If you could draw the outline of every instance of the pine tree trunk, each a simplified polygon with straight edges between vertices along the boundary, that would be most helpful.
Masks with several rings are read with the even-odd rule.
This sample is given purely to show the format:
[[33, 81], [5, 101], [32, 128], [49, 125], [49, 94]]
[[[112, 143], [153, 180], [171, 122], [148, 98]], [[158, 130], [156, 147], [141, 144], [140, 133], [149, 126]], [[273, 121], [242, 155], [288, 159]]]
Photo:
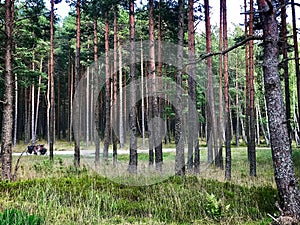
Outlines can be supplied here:
[[145, 145], [145, 111], [144, 88], [144, 71], [143, 48], [143, 42], [141, 39], [141, 64], [140, 62], [141, 70], [141, 86], [142, 84], [141, 91], [141, 110], [142, 116], [141, 114], [142, 122], [142, 146], [144, 149]]
[[16, 147], [17, 139], [18, 123], [18, 81], [17, 74], [15, 74], [15, 98], [14, 105], [15, 103], [14, 111], [15, 109], [14, 116], [14, 131], [13, 142], [13, 146]]
[[[219, 134], [218, 132], [219, 144], [218, 163], [221, 169], [225, 168], [224, 167], [223, 156], [223, 144], [224, 128], [223, 109], [223, 97], [224, 99], [223, 92], [223, 55], [220, 55], [219, 58], [219, 125]], [[219, 52], [223, 51], [223, 11], [222, 7], [223, 7], [222, 1], [220, 1], [220, 15], [219, 42]]]
[[269, 139], [266, 133], [263, 122], [261, 112], [259, 103], [257, 104], [258, 118], [257, 118], [260, 122], [261, 127], [264, 137], [265, 141], [267, 146], [269, 146]]
[[235, 101], [236, 105], [236, 136], [235, 134], [236, 138], [236, 147], [239, 147], [239, 134], [240, 132], [239, 125], [240, 127], [239, 122], [240, 118], [239, 111], [239, 78], [238, 74], [239, 76], [238, 69], [238, 55], [236, 50], [236, 82], [235, 80], [236, 84], [236, 94], [235, 98], [236, 97]]
[[94, 97], [94, 101], [96, 102], [96, 106], [94, 115], [95, 117], [95, 129], [94, 133], [95, 151], [95, 163], [96, 167], [99, 163], [100, 159], [100, 137], [99, 139], [100, 131], [99, 120], [100, 112], [100, 108], [98, 100], [98, 95], [99, 89], [98, 84], [99, 86], [99, 70], [98, 65], [99, 67], [98, 60], [98, 32], [97, 25], [98, 27], [97, 21], [97, 17], [94, 18], [93, 28], [94, 40], [93, 38], [94, 50], [94, 74], [93, 78], [94, 88], [94, 93], [98, 93]]
[[279, 38], [278, 31], [278, 26], [276, 18], [276, 10], [273, 6], [270, 1], [264, 0], [258, 0], [257, 2], [259, 7], [263, 30], [264, 40], [263, 68], [265, 93], [269, 123], [270, 135], [275, 180], [277, 187], [280, 200], [280, 205], [284, 216], [290, 216], [299, 221], [300, 221], [300, 196], [298, 184], [298, 181], [295, 176], [290, 143], [286, 122], [284, 104], [278, 67], [279, 63], [279, 55], [278, 42]]
[[[118, 7], [116, 4], [114, 7], [114, 50], [113, 55], [114, 59], [113, 64], [113, 94], [112, 105], [117, 105], [117, 80], [118, 66], [117, 62], [118, 52], [117, 50], [118, 46], [118, 26], [117, 28], [118, 22]], [[116, 130], [112, 130], [113, 140], [113, 165], [116, 165], [117, 163], [117, 141]], [[113, 124], [117, 124], [117, 115], [116, 108], [118, 107], [113, 107], [113, 114], [112, 121], [113, 119]]]
[[286, 13], [285, 0], [281, 0], [281, 4], [284, 6], [281, 9], [281, 21], [282, 49], [283, 58], [282, 59], [284, 74], [285, 98], [286, 114], [287, 124], [289, 135], [290, 139], [292, 130], [290, 120], [291, 120], [290, 93], [289, 73], [288, 62], [288, 57], [287, 30], [286, 17], [287, 17]]
[[34, 145], [35, 145], [36, 141], [35, 132], [35, 87], [33, 83], [31, 86], [31, 124], [30, 122], [31, 126], [31, 144]]
[[[250, 98], [249, 77], [249, 67], [250, 69], [249, 60], [249, 43], [247, 43], [245, 47], [245, 62], [246, 66], [245, 77], [246, 77], [245, 82], [245, 125], [246, 140], [247, 146], [250, 139], [249, 127], [249, 123], [250, 105]], [[245, 36], [246, 38], [249, 34], [248, 27], [249, 26], [248, 19], [247, 20], [248, 16], [249, 15], [245, 14]], [[244, 10], [247, 11], [247, 2], [248, 1], [244, 0]], [[249, 148], [247, 148], [248, 157], [248, 161], [250, 159], [250, 155]]]
[[152, 93], [151, 100], [151, 111], [152, 111], [150, 119], [152, 119], [152, 126], [151, 134], [153, 141], [155, 152], [155, 165], [157, 170], [160, 171], [162, 170], [162, 152], [160, 146], [161, 141], [159, 133], [159, 123], [160, 123], [158, 119], [159, 117], [159, 105], [157, 95], [157, 81], [155, 69], [155, 50], [154, 33], [154, 29], [153, 6], [153, 0], [149, 0], [149, 45], [150, 43], [149, 50], [149, 71], [150, 93], [151, 91], [150, 96]]
[[[41, 87], [42, 77], [40, 74], [39, 79], [37, 94], [36, 105], [35, 119], [34, 132], [35, 132], [34, 134], [35, 138], [37, 134], [37, 129], [39, 114], [40, 97]], [[40, 73], [42, 73], [43, 59], [44, 58], [41, 58], [40, 65]]]
[[[195, 52], [195, 38], [194, 15], [194, 0], [189, 0], [188, 3], [188, 59], [189, 63], [188, 70], [188, 86], [189, 104], [188, 102], [189, 117], [188, 124], [189, 122], [188, 147], [188, 169], [192, 170], [194, 168], [194, 173], [199, 173], [200, 165], [200, 158], [199, 147], [197, 127], [196, 119], [195, 110], [193, 110], [196, 106], [197, 97], [196, 94], [196, 75]], [[194, 157], [193, 155], [194, 152]]]
[[[137, 130], [136, 119], [137, 121], [136, 96], [136, 89], [135, 85], [130, 85], [130, 90], [129, 96], [130, 94], [129, 113], [129, 118], [130, 140], [130, 155], [128, 171], [131, 173], [136, 173], [137, 171], [138, 158], [137, 149], [137, 140], [136, 136]], [[132, 84], [134, 83], [136, 78], [135, 71], [135, 30], [134, 9], [134, 5], [135, 1], [134, 0], [130, 0], [129, 5], [129, 10], [130, 8], [129, 14], [130, 36], [130, 81]]]
[[298, 120], [299, 122], [300, 108], [300, 76], [299, 59], [299, 51], [298, 46], [297, 29], [296, 18], [295, 11], [295, 7], [294, 0], [291, 0], [292, 10], [292, 22], [293, 32], [294, 50], [295, 68], [296, 75], [297, 81], [297, 87], [298, 111]]
[[[207, 58], [207, 75], [208, 79], [207, 90], [207, 99], [208, 103], [207, 112], [207, 117], [210, 122], [209, 123], [210, 125], [207, 130], [209, 134], [211, 140], [207, 141], [212, 144], [208, 147], [208, 163], [212, 163], [214, 158], [215, 165], [219, 167], [219, 162], [218, 151], [217, 140], [216, 123], [215, 108], [214, 87], [212, 69], [212, 57]], [[211, 28], [210, 21], [209, 5], [209, 1], [205, 0], [205, 16], [206, 38], [206, 52], [208, 53], [212, 52]]]
[[182, 99], [182, 81], [183, 59], [183, 55], [184, 33], [184, 0], [179, 0], [178, 3], [179, 7], [178, 20], [178, 39], [177, 58], [177, 62], [176, 85], [176, 109], [177, 111], [175, 121], [175, 141], [176, 147], [175, 170], [175, 174], [181, 176], [185, 175], [185, 166], [184, 145], [184, 141], [185, 141], [183, 129], [184, 129], [183, 119], [182, 104], [183, 104]]
[[[81, 22], [81, 1], [79, 0], [77, 0], [76, 7], [76, 16], [77, 14], [76, 23], [76, 45], [75, 64], [75, 77], [74, 81], [75, 81], [74, 87], [75, 91], [79, 83], [80, 77], [80, 38], [81, 34], [80, 30]], [[76, 167], [80, 167], [80, 131], [74, 131], [75, 138], [74, 155], [74, 166]], [[79, 99], [77, 99], [77, 104], [75, 107], [77, 108], [74, 110], [80, 110], [79, 107], [79, 102], [78, 104]], [[79, 118], [73, 118], [73, 120], [75, 119], [76, 122], [78, 122]], [[79, 126], [74, 126], [77, 127], [81, 127]]]
[[50, 24], [50, 75], [50, 79], [49, 77], [50, 83], [50, 103], [49, 122], [49, 142], [50, 160], [53, 161], [53, 152], [54, 146], [53, 148], [54, 142], [54, 128], [55, 130], [54, 123], [55, 106], [54, 83], [54, 0], [51, 0], [51, 5]]
[[110, 106], [111, 100], [110, 102], [111, 96], [111, 81], [110, 68], [109, 47], [109, 26], [108, 17], [108, 13], [106, 10], [105, 15], [105, 72], [106, 76], [105, 81], [106, 86], [105, 105], [105, 129], [104, 142], [103, 157], [106, 162], [108, 159], [108, 154], [110, 141], [111, 123], [110, 125], [111, 117], [110, 119], [111, 114], [110, 110]]
[[[255, 138], [255, 112], [254, 91], [254, 59], [253, 44], [253, 40], [249, 40], [249, 78], [250, 98], [250, 102], [249, 123], [249, 129], [250, 127], [249, 133], [248, 150], [249, 154], [250, 168], [250, 176], [256, 176], [256, 159]], [[254, 13], [253, 0], [250, 0], [250, 12], [249, 31], [249, 35], [253, 37], [253, 33]]]
[[257, 145], [260, 146], [260, 132], [259, 121], [259, 117], [257, 107], [256, 108], [256, 133], [257, 141]]
[[[230, 147], [231, 141], [231, 132], [230, 113], [229, 88], [228, 67], [228, 56], [226, 53], [224, 56], [224, 86], [225, 106], [225, 150], [226, 154], [225, 163], [225, 179], [230, 181], [231, 177], [231, 145]], [[224, 45], [224, 49], [228, 48], [227, 27], [227, 7], [226, 0], [222, 0], [223, 2], [223, 7], [222, 5], [223, 13], [223, 29]]]
[[120, 44], [120, 42], [118, 42], [119, 48], [118, 46], [119, 64], [119, 93], [120, 97], [119, 108], [119, 134], [120, 148], [123, 148], [124, 144], [124, 115], [123, 111], [124, 107], [123, 101], [124, 103], [123, 90], [123, 82], [122, 75], [123, 77], [122, 68], [122, 47]]
[[162, 120], [163, 114], [162, 116], [163, 106], [162, 83], [162, 69], [163, 65], [162, 60], [162, 27], [161, 10], [161, 6], [162, 2], [163, 1], [159, 0], [159, 4], [158, 25], [158, 33], [157, 62], [158, 67], [157, 65], [158, 77], [157, 75], [158, 81], [158, 89], [157, 91], [158, 95], [157, 99], [158, 109], [158, 116], [159, 120], [157, 128], [157, 133], [158, 135], [156, 147], [155, 146], [156, 152], [156, 162], [159, 166], [158, 165], [159, 168], [157, 169], [161, 170], [161, 165], [163, 162], [162, 141], [162, 133], [163, 125]]
[[12, 143], [13, 139], [12, 135], [13, 129], [13, 75], [12, 67], [13, 49], [14, 12], [14, 0], [5, 0], [5, 33], [6, 37], [5, 44], [5, 69], [4, 73], [5, 77], [5, 102], [3, 106], [2, 135], [1, 152], [2, 174], [2, 180], [8, 180], [12, 179]]

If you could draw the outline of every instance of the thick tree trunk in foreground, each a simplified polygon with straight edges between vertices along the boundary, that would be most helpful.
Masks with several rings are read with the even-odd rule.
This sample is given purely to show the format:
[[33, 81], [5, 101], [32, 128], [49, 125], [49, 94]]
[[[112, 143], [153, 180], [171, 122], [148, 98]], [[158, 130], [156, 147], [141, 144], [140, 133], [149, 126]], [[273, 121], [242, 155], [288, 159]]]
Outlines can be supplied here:
[[267, 109], [269, 121], [272, 154], [274, 170], [274, 174], [280, 200], [280, 206], [282, 210], [282, 216], [289, 216], [300, 221], [300, 195], [298, 185], [298, 181], [295, 176], [288, 133], [282, 92], [278, 68], [279, 60], [278, 39], [279, 41], [278, 26], [276, 19], [276, 12], [271, 3], [266, 0], [257, 0], [261, 12], [260, 16], [262, 21], [264, 38], [264, 53], [263, 66], [265, 90], [265, 96], [267, 104]]
[[10, 180], [12, 177], [12, 148], [13, 116], [13, 75], [12, 71], [13, 37], [14, 10], [14, 0], [5, 0], [5, 32], [6, 36], [5, 47], [5, 73], [4, 71], [5, 79], [5, 101], [3, 109], [2, 132], [1, 154], [2, 172], [2, 180]]

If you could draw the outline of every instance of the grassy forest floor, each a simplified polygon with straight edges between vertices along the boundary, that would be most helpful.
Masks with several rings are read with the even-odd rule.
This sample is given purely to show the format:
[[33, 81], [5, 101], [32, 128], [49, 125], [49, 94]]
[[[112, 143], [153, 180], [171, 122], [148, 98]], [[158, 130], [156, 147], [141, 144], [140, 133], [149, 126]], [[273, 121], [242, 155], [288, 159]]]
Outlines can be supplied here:
[[[232, 147], [232, 182], [224, 182], [224, 171], [213, 166], [203, 166], [200, 175], [190, 174], [182, 178], [172, 176], [175, 156], [174, 152], [164, 153], [164, 161], [165, 171], [170, 170], [170, 172], [164, 172], [162, 176], [153, 170], [144, 174], [142, 168], [139, 175], [131, 176], [122, 171], [123, 167], [117, 168], [112, 166], [111, 160], [107, 163], [99, 162], [102, 166], [94, 168], [92, 156], [81, 157], [82, 169], [75, 169], [72, 165], [73, 155], [56, 155], [52, 164], [47, 157], [30, 155], [21, 158], [17, 181], [13, 183], [0, 182], [0, 224], [118, 224], [269, 224], [272, 220], [268, 215], [278, 213], [274, 205], [277, 197], [273, 175], [271, 152], [269, 148], [257, 148], [257, 177], [249, 177], [249, 166], [246, 147], [236, 148]], [[295, 170], [298, 178], [300, 178], [300, 150], [294, 148], [293, 153]], [[142, 152], [139, 156], [139, 165], [148, 165], [148, 155]], [[118, 155], [119, 165], [127, 165], [128, 154]], [[201, 160], [203, 165], [206, 160], [206, 149], [201, 148]], [[62, 149], [68, 149], [67, 144], [61, 143]], [[14, 164], [18, 157], [13, 157]], [[110, 173], [118, 169], [118, 173]]]

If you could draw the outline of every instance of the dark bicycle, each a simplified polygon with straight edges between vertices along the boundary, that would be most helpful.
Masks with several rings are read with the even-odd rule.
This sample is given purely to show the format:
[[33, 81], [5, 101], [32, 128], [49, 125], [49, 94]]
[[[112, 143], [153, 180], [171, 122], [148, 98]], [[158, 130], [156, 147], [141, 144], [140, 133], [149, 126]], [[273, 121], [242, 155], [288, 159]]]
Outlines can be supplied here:
[[45, 155], [47, 153], [47, 149], [43, 146], [45, 145], [40, 144], [42, 145], [33, 145], [27, 146], [27, 153], [30, 154], [39, 155], [37, 154], [41, 155]]

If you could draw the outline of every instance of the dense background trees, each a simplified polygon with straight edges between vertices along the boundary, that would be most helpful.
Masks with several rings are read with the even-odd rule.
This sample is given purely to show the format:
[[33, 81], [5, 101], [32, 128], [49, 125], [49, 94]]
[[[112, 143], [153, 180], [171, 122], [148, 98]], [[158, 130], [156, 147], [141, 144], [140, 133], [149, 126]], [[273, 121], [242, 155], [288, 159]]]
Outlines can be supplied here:
[[[175, 174], [182, 175], [186, 174], [185, 161], [189, 172], [201, 173], [201, 163], [207, 162], [223, 168], [223, 145], [225, 145], [225, 178], [231, 180], [231, 145], [248, 145], [249, 175], [256, 176], [256, 145], [272, 145], [275, 175], [284, 213], [299, 219], [299, 205], [295, 204], [292, 209], [285, 206], [286, 202], [296, 202], [290, 196], [299, 194], [291, 157], [291, 147], [299, 144], [299, 68], [296, 18], [293, 1], [244, 1], [245, 21], [243, 27], [237, 25], [232, 33], [228, 32], [227, 15], [228, 0], [220, 0], [220, 24], [216, 27], [210, 25], [210, 1], [163, 1], [152, 1], [140, 3], [133, 1], [70, 1], [70, 14], [59, 22], [54, 10], [56, 2], [52, 0], [50, 11], [42, 0], [24, 0], [16, 3], [12, 0], [6, 0], [4, 5], [1, 1], [0, 16], [1, 26], [0, 69], [1, 73], [0, 88], [2, 129], [1, 140], [2, 179], [8, 180], [12, 178], [11, 161], [12, 145], [22, 142], [33, 145], [39, 140], [44, 140], [49, 144], [51, 160], [56, 140], [75, 141], [74, 165], [80, 167], [80, 148], [95, 146], [95, 164], [99, 164], [101, 157], [99, 143], [103, 141], [103, 157], [108, 164], [109, 146], [113, 144], [113, 162], [117, 165], [117, 141], [120, 147], [129, 149], [129, 172], [137, 173], [138, 167], [138, 147], [141, 140], [144, 148], [146, 138], [149, 149], [149, 168], [155, 163], [155, 169], [160, 172], [164, 170], [162, 142], [176, 145]], [[168, 65], [162, 58], [163, 41], [174, 43], [177, 53], [169, 52], [176, 61], [176, 65]], [[286, 8], [292, 4], [292, 25], [286, 22]], [[200, 159], [200, 145], [207, 146], [207, 158]], [[77, 87], [85, 79], [85, 89], [78, 96]], [[205, 23], [205, 32], [196, 29], [197, 23]], [[131, 85], [142, 77], [142, 87]], [[173, 82], [178, 86], [171, 88], [166, 85]], [[174, 96], [176, 105], [172, 105], [172, 100], [167, 96]], [[282, 170], [290, 176], [283, 179]], [[284, 157], [286, 164], [279, 163]], [[149, 39], [148, 46], [142, 45]], [[139, 99], [140, 88], [143, 96]], [[72, 131], [74, 125], [79, 129]], [[292, 190], [287, 194], [284, 189]], [[188, 149], [185, 155], [184, 146]], [[142, 42], [139, 47], [137, 40]], [[206, 67], [202, 65], [205, 59]]]

